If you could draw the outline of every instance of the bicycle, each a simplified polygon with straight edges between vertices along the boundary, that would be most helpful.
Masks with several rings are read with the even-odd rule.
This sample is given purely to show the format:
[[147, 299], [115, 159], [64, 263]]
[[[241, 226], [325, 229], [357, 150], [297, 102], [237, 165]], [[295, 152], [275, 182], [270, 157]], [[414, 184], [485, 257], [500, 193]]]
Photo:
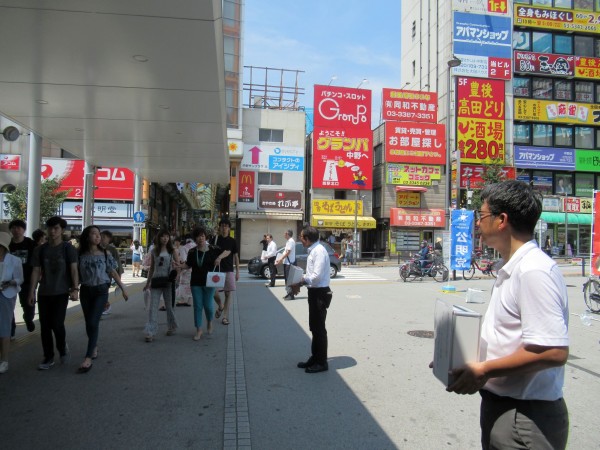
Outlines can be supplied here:
[[449, 270], [443, 263], [441, 258], [436, 257], [423, 268], [422, 269], [418, 259], [413, 254], [413, 259], [406, 262], [400, 266], [399, 272], [402, 279], [405, 282], [411, 278], [415, 281], [418, 277], [422, 281], [424, 276], [430, 276], [437, 282], [448, 281]]
[[[467, 271], [463, 270], [463, 279], [468, 280], [472, 279], [477, 269], [481, 271], [483, 275], [490, 275], [494, 278], [497, 278], [497, 269], [495, 266], [497, 261], [491, 260], [486, 260], [481, 259], [482, 255], [479, 252], [472, 256], [470, 268]], [[481, 262], [484, 267], [480, 266], [479, 262]], [[483, 264], [485, 260], [485, 265]]]
[[583, 286], [584, 300], [587, 307], [590, 311], [596, 313], [600, 313], [600, 282], [596, 276], [590, 276]]

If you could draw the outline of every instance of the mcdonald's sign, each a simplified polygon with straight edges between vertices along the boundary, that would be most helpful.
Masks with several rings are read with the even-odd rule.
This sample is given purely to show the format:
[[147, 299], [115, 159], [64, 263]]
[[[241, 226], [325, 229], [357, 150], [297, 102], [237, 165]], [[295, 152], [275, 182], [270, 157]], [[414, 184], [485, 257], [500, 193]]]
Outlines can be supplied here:
[[255, 199], [255, 179], [256, 173], [251, 171], [239, 171], [238, 198], [238, 203], [254, 203]]

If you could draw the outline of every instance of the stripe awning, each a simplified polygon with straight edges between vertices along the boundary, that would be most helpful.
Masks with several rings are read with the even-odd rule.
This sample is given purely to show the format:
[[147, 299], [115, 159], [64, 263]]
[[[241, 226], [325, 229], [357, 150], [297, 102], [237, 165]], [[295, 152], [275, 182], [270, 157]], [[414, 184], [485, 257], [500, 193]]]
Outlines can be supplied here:
[[303, 214], [300, 212], [259, 211], [249, 212], [243, 212], [237, 211], [237, 219], [263, 219], [286, 220], [296, 220], [298, 221], [303, 220]]
[[427, 192], [427, 188], [423, 186], [396, 186], [395, 189], [396, 192], [404, 191], [413, 192]]
[[546, 212], [542, 212], [540, 219], [548, 223], [554, 223], [565, 224], [565, 216], [568, 216], [568, 224], [592, 225], [592, 214], [572, 213]]
[[[355, 217], [351, 215], [311, 215], [311, 226], [318, 228], [353, 228], [355, 224]], [[356, 223], [358, 229], [376, 229], [376, 221], [373, 217], [363, 216], [357, 216]]]

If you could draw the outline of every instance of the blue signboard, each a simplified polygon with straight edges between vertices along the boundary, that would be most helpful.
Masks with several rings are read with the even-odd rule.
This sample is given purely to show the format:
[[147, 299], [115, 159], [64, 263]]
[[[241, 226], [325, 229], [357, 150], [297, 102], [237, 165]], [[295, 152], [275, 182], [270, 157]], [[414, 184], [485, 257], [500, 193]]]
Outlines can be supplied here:
[[546, 169], [575, 171], [575, 150], [571, 149], [543, 147], [520, 146], [514, 145], [514, 157], [515, 167], [522, 168], [527, 168]]
[[512, 34], [511, 19], [506, 17], [466, 13], [454, 11], [453, 37], [454, 41], [454, 54], [481, 56], [485, 57], [512, 58]]
[[145, 220], [145, 216], [144, 212], [140, 211], [136, 211], [133, 215], [133, 219], [135, 223], [143, 223]]
[[303, 171], [304, 165], [304, 157], [293, 156], [275, 155], [269, 155], [269, 170], [280, 171]]
[[474, 211], [462, 209], [460, 210], [452, 210], [451, 217], [451, 224], [450, 231], [451, 237], [450, 266], [451, 270], [469, 270], [471, 263], [471, 256], [473, 248], [472, 233], [474, 222]]

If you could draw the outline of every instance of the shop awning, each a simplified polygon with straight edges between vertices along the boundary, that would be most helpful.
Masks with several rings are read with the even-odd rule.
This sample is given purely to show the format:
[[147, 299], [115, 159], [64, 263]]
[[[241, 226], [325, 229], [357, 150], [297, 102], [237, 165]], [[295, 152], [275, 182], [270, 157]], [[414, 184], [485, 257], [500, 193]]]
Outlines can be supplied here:
[[[311, 215], [311, 225], [317, 228], [354, 228], [355, 224], [355, 217], [351, 215]], [[356, 224], [358, 229], [376, 229], [376, 221], [374, 218], [366, 216], [357, 216]]]
[[402, 191], [413, 192], [427, 192], [427, 188], [423, 186], [396, 186], [395, 189], [396, 192]]
[[592, 225], [592, 214], [571, 213], [547, 212], [542, 212], [540, 219], [548, 223], [554, 223], [565, 224], [565, 216], [568, 215], [568, 224]]
[[264, 220], [268, 219], [279, 220], [294, 220], [298, 221], [303, 220], [303, 214], [300, 212], [289, 212], [269, 211], [265, 211], [243, 212], [237, 211], [237, 219], [260, 219]]

